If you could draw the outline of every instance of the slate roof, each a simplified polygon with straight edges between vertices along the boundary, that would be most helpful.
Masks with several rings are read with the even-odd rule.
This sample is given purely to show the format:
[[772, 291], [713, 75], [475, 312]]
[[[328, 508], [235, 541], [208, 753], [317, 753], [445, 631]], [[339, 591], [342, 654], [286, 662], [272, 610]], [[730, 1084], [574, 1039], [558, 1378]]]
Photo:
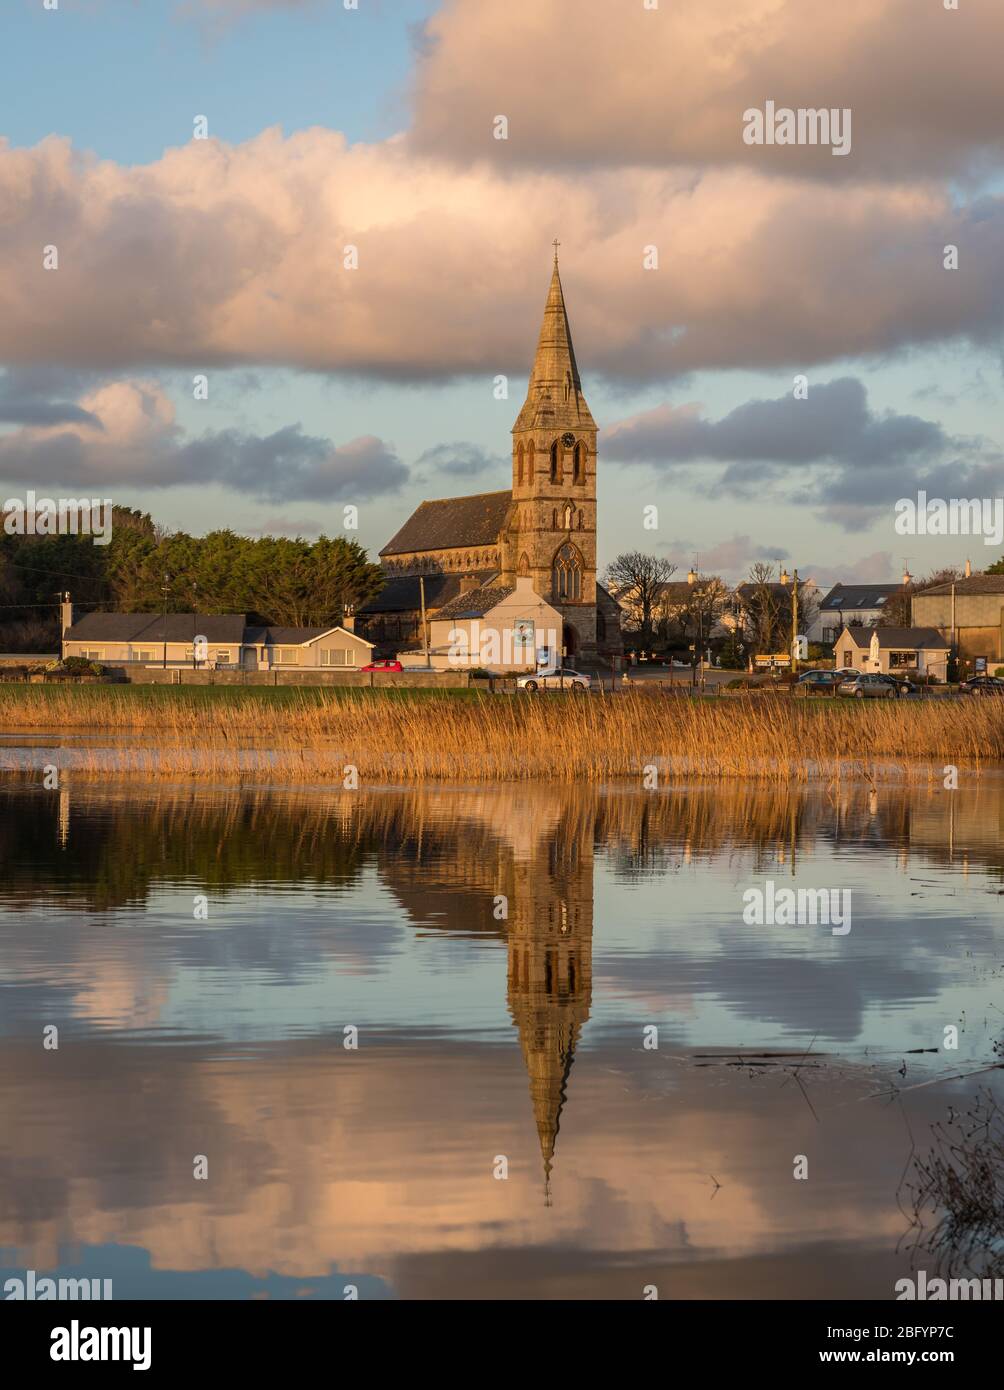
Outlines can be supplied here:
[[245, 629], [244, 641], [249, 644], [257, 644], [261, 643], [298, 645], [311, 640], [333, 630], [332, 626], [299, 628], [267, 625], [269, 626], [250, 626]]
[[872, 630], [878, 637], [879, 648], [901, 648], [908, 649], [929, 648], [950, 648], [950, 644], [936, 628], [930, 627], [877, 627]]
[[873, 635], [877, 635], [879, 648], [913, 650], [921, 648], [950, 649], [950, 644], [935, 627], [904, 627], [879, 626], [875, 627], [849, 627], [841, 634], [840, 641], [850, 638], [858, 648], [869, 648]]
[[[358, 616], [418, 611], [421, 607], [420, 576], [391, 576], [380, 593], [355, 610]], [[462, 574], [432, 574], [424, 576], [426, 609], [432, 614], [459, 594]], [[473, 574], [480, 586], [495, 576], [494, 571], [478, 571]]]
[[435, 614], [436, 620], [447, 619], [479, 618], [486, 615], [501, 601], [516, 591], [513, 584], [489, 583], [460, 594]]
[[204, 636], [210, 643], [237, 644], [242, 643], [246, 622], [246, 614], [226, 614], [206, 615], [187, 613], [170, 613], [166, 615], [155, 613], [122, 613], [92, 612], [81, 617], [65, 632], [65, 641], [139, 642], [165, 642], [180, 642], [191, 643], [193, 636]]
[[891, 581], [884, 584], [835, 584], [821, 601], [820, 611], [841, 610], [880, 609], [888, 598], [894, 595], [901, 589], [901, 584]]
[[[954, 587], [956, 595], [987, 594], [1004, 594], [1004, 575], [981, 574], [955, 580]], [[942, 595], [950, 593], [953, 587], [951, 581], [917, 592], [916, 597], [920, 598], [929, 595]]]
[[493, 545], [497, 544], [511, 503], [511, 490], [422, 502], [409, 519], [380, 552], [381, 556], [434, 550]]

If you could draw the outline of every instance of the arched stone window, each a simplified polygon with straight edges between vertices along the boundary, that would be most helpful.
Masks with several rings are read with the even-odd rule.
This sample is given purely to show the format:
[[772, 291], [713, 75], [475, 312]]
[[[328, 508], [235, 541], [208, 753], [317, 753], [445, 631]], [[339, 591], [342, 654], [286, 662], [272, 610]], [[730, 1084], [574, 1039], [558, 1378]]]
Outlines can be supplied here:
[[575, 445], [574, 454], [573, 479], [576, 484], [583, 485], [586, 480], [586, 445], [580, 441]]
[[526, 478], [527, 482], [532, 484], [534, 478], [535, 456], [535, 446], [532, 440], [527, 444], [526, 457]]
[[557, 510], [555, 507], [552, 511], [552, 530], [558, 530], [557, 514]]
[[517, 475], [518, 485], [522, 485], [524, 481], [524, 448], [521, 442], [517, 449]]
[[517, 574], [523, 578], [529, 576], [529, 560], [527, 555], [524, 551], [519, 558]]
[[560, 483], [563, 476], [563, 450], [560, 440], [555, 440], [552, 444], [550, 454], [550, 481], [553, 483]]
[[582, 594], [583, 559], [580, 552], [575, 545], [567, 542], [556, 552], [552, 565], [552, 598], [556, 601], [580, 601]]
[[604, 642], [606, 639], [606, 620], [604, 615], [598, 611], [596, 621], [596, 633], [598, 642]]

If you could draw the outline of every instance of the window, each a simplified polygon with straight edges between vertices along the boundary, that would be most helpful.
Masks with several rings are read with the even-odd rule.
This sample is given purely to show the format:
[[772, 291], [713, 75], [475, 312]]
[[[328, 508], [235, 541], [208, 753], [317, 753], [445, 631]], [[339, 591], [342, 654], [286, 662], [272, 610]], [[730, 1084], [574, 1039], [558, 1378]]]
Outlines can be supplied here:
[[574, 460], [573, 477], [575, 484], [584, 485], [586, 478], [586, 452], [585, 445], [580, 442], [575, 445], [574, 454]]
[[217, 649], [215, 656], [216, 663], [225, 663], [229, 664], [231, 661], [231, 652], [227, 649]]
[[273, 660], [276, 665], [283, 665], [298, 664], [298, 648], [294, 647], [278, 647], [273, 649]]
[[92, 649], [90, 650], [82, 650], [80, 654], [83, 659], [93, 661], [101, 661], [103, 658], [103, 650], [99, 649]]
[[517, 449], [517, 464], [518, 484], [522, 486], [524, 479], [524, 448], [521, 442]]
[[574, 545], [567, 543], [560, 548], [555, 556], [552, 569], [552, 595], [556, 600], [577, 601], [581, 599], [583, 564], [581, 554]]
[[320, 649], [320, 666], [329, 666], [342, 667], [355, 664], [352, 658], [352, 652], [347, 649]]
[[550, 479], [552, 483], [560, 483], [563, 476], [563, 453], [562, 446], [559, 440], [555, 440], [551, 447]]
[[156, 659], [155, 653], [150, 650], [134, 650], [132, 659], [141, 662], [150, 662]]
[[889, 663], [890, 669], [903, 668], [911, 668], [917, 665], [916, 653], [911, 651], [892, 651], [890, 654]]
[[517, 572], [519, 576], [524, 577], [529, 576], [529, 560], [527, 555], [524, 551], [520, 557], [518, 564], [518, 568]]

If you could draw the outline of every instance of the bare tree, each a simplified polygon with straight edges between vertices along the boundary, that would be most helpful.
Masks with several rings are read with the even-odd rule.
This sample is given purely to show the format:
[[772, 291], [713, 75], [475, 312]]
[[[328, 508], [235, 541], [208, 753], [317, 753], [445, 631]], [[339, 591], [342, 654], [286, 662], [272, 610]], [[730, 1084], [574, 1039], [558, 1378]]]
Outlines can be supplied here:
[[630, 603], [636, 610], [640, 618], [641, 641], [650, 642], [652, 630], [652, 614], [662, 586], [670, 580], [677, 567], [668, 560], [639, 552], [629, 552], [618, 555], [605, 571], [605, 583], [618, 600]]

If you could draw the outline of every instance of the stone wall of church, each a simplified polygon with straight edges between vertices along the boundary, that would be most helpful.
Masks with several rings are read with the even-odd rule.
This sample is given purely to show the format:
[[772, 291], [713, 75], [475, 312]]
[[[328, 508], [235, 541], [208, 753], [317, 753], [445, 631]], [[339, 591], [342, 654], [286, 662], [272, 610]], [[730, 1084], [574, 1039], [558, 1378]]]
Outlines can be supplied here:
[[381, 560], [382, 567], [390, 577], [404, 577], [423, 574], [458, 573], [473, 573], [479, 571], [497, 571], [500, 566], [500, 552], [498, 545], [490, 547], [461, 547], [388, 556]]

